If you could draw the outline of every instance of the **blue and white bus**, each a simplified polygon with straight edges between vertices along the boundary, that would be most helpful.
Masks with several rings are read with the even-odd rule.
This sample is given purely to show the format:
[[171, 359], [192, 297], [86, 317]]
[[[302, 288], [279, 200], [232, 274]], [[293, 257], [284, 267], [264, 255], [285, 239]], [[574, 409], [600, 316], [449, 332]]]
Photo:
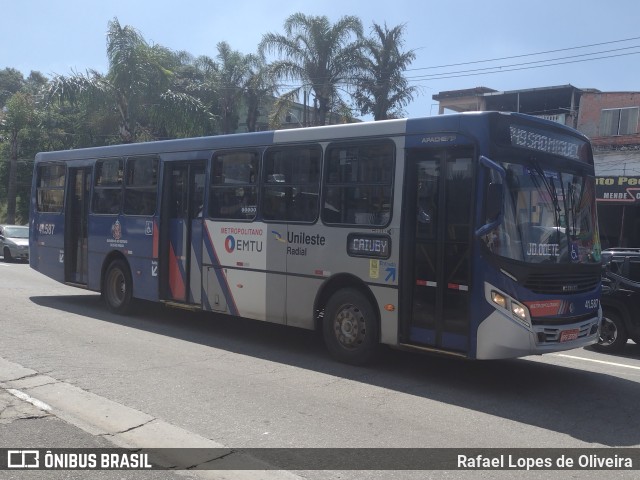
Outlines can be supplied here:
[[136, 298], [194, 310], [202, 310], [322, 331], [329, 351], [340, 361], [366, 363], [382, 343], [398, 348], [444, 353], [474, 359], [510, 358], [580, 347], [596, 342], [600, 320], [600, 247], [596, 216], [594, 166], [589, 139], [566, 126], [519, 114], [485, 112], [479, 113], [186, 139], [39, 153], [35, 159], [30, 220], [30, 267], [58, 281], [101, 293], [109, 309], [124, 314]]

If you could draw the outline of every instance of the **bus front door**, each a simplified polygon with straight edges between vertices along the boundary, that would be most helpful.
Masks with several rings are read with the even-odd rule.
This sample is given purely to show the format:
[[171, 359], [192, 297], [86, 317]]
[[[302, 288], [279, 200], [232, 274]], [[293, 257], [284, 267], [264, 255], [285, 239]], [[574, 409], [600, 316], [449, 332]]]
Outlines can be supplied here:
[[473, 148], [458, 146], [440, 149], [418, 149], [407, 152], [407, 170], [405, 178], [404, 221], [405, 230], [403, 249], [404, 254], [403, 299], [404, 313], [400, 331], [401, 343], [463, 354], [469, 351], [469, 324], [471, 220], [473, 185]]
[[89, 200], [91, 181], [91, 167], [70, 167], [67, 195], [65, 207], [64, 269], [66, 282], [82, 285], [86, 285], [88, 280], [88, 222]]
[[163, 299], [180, 303], [200, 305], [202, 298], [202, 238], [203, 224], [202, 211], [205, 183], [205, 162], [167, 163], [165, 167], [160, 235], [160, 254], [161, 262], [160, 269], [161, 295]]

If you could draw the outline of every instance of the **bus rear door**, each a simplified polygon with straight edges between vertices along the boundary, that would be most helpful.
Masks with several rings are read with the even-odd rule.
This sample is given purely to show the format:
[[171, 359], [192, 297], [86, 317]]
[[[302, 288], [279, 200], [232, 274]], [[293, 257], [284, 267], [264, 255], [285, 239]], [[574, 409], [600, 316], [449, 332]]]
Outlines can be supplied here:
[[161, 298], [180, 303], [200, 305], [202, 298], [202, 234], [203, 224], [202, 211], [205, 183], [205, 162], [167, 162], [165, 165], [160, 234], [160, 270]]
[[68, 171], [67, 196], [65, 204], [64, 273], [66, 282], [82, 285], [86, 285], [88, 281], [88, 218], [92, 168], [87, 166], [80, 167], [69, 167]]
[[401, 343], [465, 354], [469, 349], [469, 325], [471, 225], [471, 214], [473, 202], [473, 148], [453, 146], [439, 149], [417, 149], [408, 151], [405, 178], [403, 256], [403, 316], [400, 331]]

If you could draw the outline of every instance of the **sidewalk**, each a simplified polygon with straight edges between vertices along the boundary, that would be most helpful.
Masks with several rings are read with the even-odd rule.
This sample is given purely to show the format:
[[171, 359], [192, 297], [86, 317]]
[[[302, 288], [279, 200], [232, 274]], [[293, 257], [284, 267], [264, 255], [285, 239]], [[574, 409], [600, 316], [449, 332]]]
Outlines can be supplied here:
[[[13, 395], [3, 387], [0, 391], [0, 447], [15, 449], [44, 448], [112, 448], [115, 446], [104, 438], [90, 434], [62, 420], [51, 413]], [[98, 478], [108, 480], [115, 480], [141, 478], [152, 480], [172, 479], [179, 480], [202, 478], [193, 473], [187, 472], [155, 471], [113, 471], [59, 470], [55, 471], [41, 470], [34, 471], [16, 470], [0, 471], [0, 477], [10, 479], [82, 480], [88, 478]]]
[[[0, 471], [0, 478], [59, 479], [76, 479], [93, 478], [121, 480], [135, 478], [154, 479], [273, 480], [301, 480], [299, 476], [283, 470], [275, 470], [263, 461], [233, 450], [212, 440], [171, 424], [163, 420], [79, 388], [0, 357], [0, 448], [16, 450], [21, 449], [99, 448], [163, 449], [159, 465], [176, 466], [182, 470], [10, 470]], [[0, 464], [8, 464], [8, 459], [2, 458]], [[201, 468], [196, 471], [185, 468]]]

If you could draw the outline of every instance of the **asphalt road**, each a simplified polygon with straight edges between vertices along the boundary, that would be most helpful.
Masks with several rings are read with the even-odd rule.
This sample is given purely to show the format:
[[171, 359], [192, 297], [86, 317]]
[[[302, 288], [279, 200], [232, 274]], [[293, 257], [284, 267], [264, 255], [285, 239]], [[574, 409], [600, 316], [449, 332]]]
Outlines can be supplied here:
[[[106, 312], [98, 294], [59, 284], [31, 270], [27, 264], [0, 262], [0, 357], [104, 399], [144, 413], [184, 431], [234, 448], [345, 447], [555, 448], [640, 447], [640, 416], [637, 409], [640, 396], [640, 347], [630, 341], [622, 355], [605, 355], [586, 349], [514, 360], [473, 362], [387, 350], [376, 365], [356, 368], [331, 361], [319, 337], [311, 332], [247, 320], [170, 309], [144, 303], [133, 316], [123, 317]], [[393, 472], [393, 478], [566, 478], [567, 472], [545, 471], [528, 472], [500, 471], [409, 472]], [[392, 478], [389, 471], [339, 472], [304, 471], [297, 474], [308, 479]], [[574, 471], [574, 478], [601, 478], [602, 471]], [[617, 478], [636, 478], [637, 472], [606, 472]]]

